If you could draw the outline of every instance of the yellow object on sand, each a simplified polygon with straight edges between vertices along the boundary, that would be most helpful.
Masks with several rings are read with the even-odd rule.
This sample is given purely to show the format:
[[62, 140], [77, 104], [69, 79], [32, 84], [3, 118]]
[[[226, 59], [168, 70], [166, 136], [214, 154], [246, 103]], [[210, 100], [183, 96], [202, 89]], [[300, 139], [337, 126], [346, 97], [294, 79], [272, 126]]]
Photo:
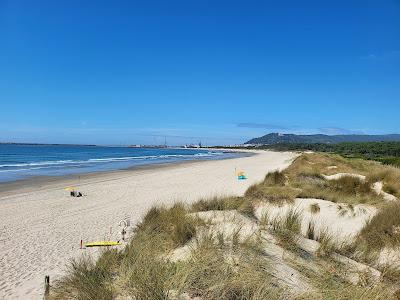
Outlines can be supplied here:
[[70, 191], [74, 191], [75, 189], [75, 187], [69, 186], [71, 187], [66, 187], [65, 190]]
[[87, 243], [86, 242], [85, 247], [97, 247], [108, 246], [112, 246], [121, 245], [121, 243], [116, 241], [99, 241], [95, 242]]

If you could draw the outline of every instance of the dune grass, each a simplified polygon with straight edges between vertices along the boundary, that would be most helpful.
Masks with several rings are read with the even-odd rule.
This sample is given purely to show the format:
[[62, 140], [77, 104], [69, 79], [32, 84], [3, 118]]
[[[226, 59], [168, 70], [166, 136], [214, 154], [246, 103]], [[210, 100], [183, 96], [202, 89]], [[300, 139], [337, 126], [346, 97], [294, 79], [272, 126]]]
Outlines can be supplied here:
[[[287, 169], [281, 172], [277, 171], [267, 174], [262, 182], [251, 186], [246, 192], [245, 196], [252, 199], [256, 199], [277, 204], [290, 203], [296, 198], [316, 198], [340, 203], [359, 204], [361, 203], [366, 204], [379, 205], [384, 202], [383, 197], [377, 194], [372, 188], [372, 184], [378, 181], [383, 181], [383, 190], [396, 196], [400, 194], [400, 171], [392, 167], [383, 166], [376, 162], [354, 159], [344, 158], [338, 155], [315, 153], [310, 154], [303, 154], [296, 159]], [[343, 176], [334, 180], [326, 180], [323, 175], [332, 175], [338, 173], [347, 173], [358, 174], [366, 176], [366, 181], [354, 176]]]
[[368, 175], [367, 180], [367, 181], [372, 182], [376, 182], [381, 181], [383, 184], [383, 190], [388, 193], [400, 198], [400, 170], [399, 168], [391, 167], [386, 166], [378, 169], [379, 170], [375, 170]]
[[362, 203], [376, 204], [383, 202], [382, 197], [377, 195], [372, 189], [372, 182], [364, 181], [356, 177], [350, 176], [345, 176], [334, 180], [326, 180], [318, 182], [317, 184], [308, 182], [301, 182], [303, 179], [297, 179], [295, 184], [302, 186], [302, 191], [299, 196], [302, 198], [316, 198], [336, 202], [355, 204]]
[[254, 210], [252, 200], [245, 197], [215, 197], [210, 199], [202, 199], [192, 204], [191, 209], [194, 212], [216, 210], [222, 211], [225, 210], [236, 210], [246, 216], [254, 219]]
[[266, 186], [262, 184], [257, 184], [252, 186], [246, 191], [245, 196], [251, 199], [255, 199], [272, 203], [276, 204], [293, 203], [294, 199], [300, 194], [300, 190], [294, 188], [283, 186]]
[[397, 300], [395, 293], [384, 284], [379, 282], [368, 283], [367, 280], [364, 284], [358, 285], [352, 284], [343, 279], [343, 275], [347, 272], [345, 267], [331, 261], [328, 263], [320, 263], [318, 272], [311, 269], [306, 266], [302, 265], [298, 267], [307, 278], [314, 288], [311, 290], [295, 298], [297, 300], [306, 300], [310, 299], [323, 300], [327, 299], [334, 300]]
[[146, 215], [141, 223], [137, 225], [136, 231], [141, 233], [156, 234], [164, 239], [168, 248], [171, 248], [184, 245], [188, 241], [196, 234], [196, 220], [187, 215], [187, 210], [183, 204], [177, 202], [172, 208], [158, 207], [153, 207]]
[[[376, 179], [372, 175], [366, 180], [351, 176], [344, 176], [338, 179], [332, 180], [326, 180], [321, 174], [334, 174], [339, 172], [361, 174], [377, 174], [380, 166], [373, 162], [367, 161], [345, 159], [339, 156], [323, 154], [304, 154], [298, 157], [288, 169], [282, 172], [277, 171], [267, 174], [262, 182], [251, 186], [246, 192], [245, 197], [277, 204], [292, 203], [295, 198], [314, 198], [337, 202], [356, 204], [360, 203], [377, 204], [383, 202], [383, 198], [375, 193], [372, 188], [372, 179]], [[389, 172], [386, 176], [386, 189], [390, 189], [391, 192], [397, 192], [397, 186], [393, 184], [393, 174]], [[332, 169], [328, 168], [333, 165], [338, 168]], [[368, 169], [372, 167], [372, 171]]]
[[175, 271], [175, 265], [162, 258], [163, 251], [161, 251], [165, 242], [164, 237], [158, 233], [140, 232], [123, 251], [123, 257], [119, 270], [119, 276], [117, 284], [124, 293], [134, 299], [167, 299], [170, 287], [170, 277], [174, 275]]
[[121, 291], [135, 299], [166, 299], [169, 289], [169, 279], [175, 272], [175, 265], [163, 259], [163, 255], [173, 249], [187, 243], [196, 233], [197, 220], [188, 216], [187, 210], [183, 204], [177, 203], [172, 208], [158, 207], [151, 208], [141, 223], [137, 225], [134, 236], [128, 245], [121, 252], [115, 249], [104, 252], [95, 264], [91, 258], [83, 256], [80, 260], [72, 262], [66, 275], [58, 281], [52, 291], [52, 299], [113, 299]]
[[[385, 282], [362, 286], [352, 285], [343, 280], [343, 270], [328, 258], [334, 250], [333, 237], [326, 232], [316, 232], [312, 221], [307, 231], [307, 237], [319, 241], [321, 245], [312, 263], [321, 263], [318, 272], [304, 266], [298, 269], [312, 287], [307, 293], [293, 294], [276, 278], [274, 266], [270, 260], [265, 259], [269, 254], [264, 252], [265, 241], [255, 238], [243, 240], [238, 238], [240, 229], [229, 236], [219, 233], [215, 235], [198, 235], [206, 223], [190, 215], [194, 212], [217, 210], [235, 210], [253, 219], [255, 224], [254, 206], [257, 201], [266, 201], [279, 205], [293, 202], [295, 198], [304, 196], [346, 203], [340, 205], [345, 213], [352, 211], [353, 203], [381, 203], [382, 199], [373, 194], [369, 183], [380, 181], [393, 192], [399, 192], [395, 169], [382, 173], [378, 164], [371, 162], [365, 163], [359, 160], [347, 160], [336, 156], [308, 154], [299, 157], [291, 167], [283, 172], [268, 173], [261, 183], [251, 186], [242, 197], [218, 197], [200, 200], [189, 207], [179, 203], [169, 207], [153, 207], [136, 227], [132, 239], [124, 249], [105, 250], [96, 261], [86, 256], [72, 261], [66, 274], [51, 288], [51, 299], [176, 299], [184, 293], [187, 297], [198, 297], [203, 300], [214, 299], [232, 300], [259, 299], [395, 299], [392, 291], [388, 289]], [[370, 221], [357, 237], [356, 246], [349, 247], [348, 251], [378, 252], [385, 247], [395, 247], [400, 245], [400, 203], [390, 203], [382, 206], [381, 210]], [[258, 223], [260, 230], [266, 230], [273, 234], [281, 247], [295, 255], [300, 253], [297, 239], [301, 228], [301, 213], [292, 208], [285, 216], [272, 219], [266, 214]], [[195, 246], [187, 259], [175, 262], [168, 259], [170, 253], [178, 248], [186, 246], [190, 240]], [[366, 182], [349, 176], [329, 182], [321, 175], [344, 172], [367, 175]], [[390, 279], [394, 285], [398, 283], [398, 270], [388, 269], [384, 274], [384, 280]], [[315, 214], [320, 211], [319, 204], [313, 203], [309, 210]]]
[[295, 252], [299, 250], [297, 243], [297, 237], [300, 232], [301, 226], [301, 216], [300, 212], [294, 209], [290, 209], [287, 214], [281, 217], [276, 217], [269, 221], [272, 230], [274, 234], [278, 240], [280, 245], [284, 248]]
[[386, 247], [389, 248], [400, 247], [400, 202], [393, 202], [385, 205], [366, 225], [361, 231], [357, 239], [356, 243], [363, 252], [368, 253], [379, 251]]
[[[311, 154], [304, 154], [297, 158], [291, 166], [283, 172], [287, 180], [287, 186], [301, 189], [298, 198], [314, 198], [337, 202], [353, 204], [366, 203], [374, 205], [378, 205], [384, 201], [383, 198], [375, 193], [372, 188], [372, 184], [385, 178], [384, 183], [384, 187], [391, 187], [392, 192], [400, 191], [400, 185], [394, 185], [395, 168], [384, 167], [375, 162], [353, 159], [344, 158], [337, 155], [332, 155], [315, 153]], [[366, 175], [366, 181], [353, 176], [344, 176], [338, 179], [332, 180], [327, 180], [321, 175], [332, 175], [338, 173], [348, 173]]]
[[193, 297], [200, 297], [200, 299], [220, 299], [224, 300], [237, 299], [280, 299], [284, 292], [279, 286], [273, 274], [273, 267], [263, 257], [260, 253], [259, 247], [256, 247], [254, 243], [245, 242], [234, 248], [227, 250], [223, 245], [215, 243], [212, 237], [206, 237], [199, 243], [198, 247], [194, 250], [190, 260], [179, 265], [177, 274], [173, 279], [179, 295], [184, 291]]
[[286, 177], [282, 172], [278, 171], [273, 171], [275, 172], [271, 172], [266, 175], [263, 182], [263, 185], [268, 186], [285, 186], [286, 181]]
[[116, 250], [109, 250], [104, 252], [96, 262], [90, 256], [83, 256], [77, 260], [72, 260], [69, 266], [65, 276], [56, 282], [55, 286], [52, 287], [51, 299], [80, 299], [84, 300], [97, 299], [112, 299], [115, 294], [115, 289], [112, 283], [113, 279], [113, 275], [121, 259], [121, 254]]
[[318, 203], [314, 203], [310, 205], [310, 211], [312, 214], [316, 214], [320, 212], [320, 205], [319, 207]]

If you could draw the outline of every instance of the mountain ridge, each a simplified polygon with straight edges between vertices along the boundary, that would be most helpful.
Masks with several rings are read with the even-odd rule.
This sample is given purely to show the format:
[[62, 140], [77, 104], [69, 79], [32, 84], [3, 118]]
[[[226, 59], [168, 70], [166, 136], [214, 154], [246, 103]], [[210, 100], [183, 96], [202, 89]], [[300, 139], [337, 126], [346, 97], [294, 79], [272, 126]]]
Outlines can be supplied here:
[[243, 144], [267, 144], [290, 143], [324, 143], [328, 144], [332, 143], [351, 142], [373, 142], [396, 141], [400, 141], [400, 134], [371, 135], [352, 134], [350, 135], [334, 135], [316, 134], [304, 135], [288, 134], [274, 133], [270, 133], [263, 136], [251, 139]]

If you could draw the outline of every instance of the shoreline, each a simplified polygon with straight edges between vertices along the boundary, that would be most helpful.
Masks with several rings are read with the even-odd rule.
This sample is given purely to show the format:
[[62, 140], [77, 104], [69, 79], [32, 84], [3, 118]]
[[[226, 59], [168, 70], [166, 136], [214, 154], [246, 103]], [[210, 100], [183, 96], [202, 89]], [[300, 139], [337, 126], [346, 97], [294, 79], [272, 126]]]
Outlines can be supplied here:
[[[80, 249], [80, 239], [84, 242], [103, 240], [120, 240], [118, 221], [129, 218], [131, 222], [128, 232], [137, 224], [148, 210], [155, 205], [164, 205], [169, 206], [179, 201], [189, 205], [198, 199], [229, 195], [243, 195], [249, 186], [262, 180], [269, 171], [286, 168], [296, 156], [293, 152], [250, 151], [256, 155], [219, 160], [188, 161], [177, 164], [153, 165], [138, 169], [89, 174], [81, 178], [79, 189], [86, 196], [78, 198], [70, 197], [68, 192], [63, 188], [74, 179], [57, 179], [53, 182], [40, 181], [28, 186], [11, 189], [0, 197], [0, 265], [3, 275], [0, 279], [0, 299], [37, 299], [43, 295], [43, 284], [44, 276], [49, 275], [52, 282], [62, 275], [70, 259], [78, 258], [83, 254], [97, 256], [98, 249]], [[237, 180], [234, 169], [246, 171], [247, 180]]]
[[33, 190], [38, 191], [51, 188], [58, 188], [62, 186], [76, 186], [76, 187], [90, 183], [94, 180], [98, 179], [99, 180], [106, 179], [112, 176], [118, 175], [122, 177], [129, 176], [134, 171], [141, 171], [172, 167], [184, 164], [188, 164], [188, 165], [199, 162], [226, 160], [235, 159], [243, 157], [248, 157], [257, 154], [251, 151], [242, 151], [222, 149], [217, 149], [215, 150], [238, 153], [242, 155], [235, 157], [231, 157], [215, 159], [196, 159], [177, 161], [153, 163], [138, 165], [120, 169], [88, 172], [60, 175], [39, 175], [17, 180], [11, 181], [0, 182], [0, 199], [7, 197], [17, 196], [21, 194], [32, 192]]

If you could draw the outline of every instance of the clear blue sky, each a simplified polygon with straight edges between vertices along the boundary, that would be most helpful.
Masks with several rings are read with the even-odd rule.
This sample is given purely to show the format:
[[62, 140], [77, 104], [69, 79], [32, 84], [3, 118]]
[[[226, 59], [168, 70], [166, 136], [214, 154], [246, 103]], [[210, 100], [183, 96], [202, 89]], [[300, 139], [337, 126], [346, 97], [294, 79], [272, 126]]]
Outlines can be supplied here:
[[1, 104], [0, 141], [118, 144], [143, 143], [163, 143], [165, 135], [170, 144], [202, 141], [208, 144], [225, 144], [242, 142], [249, 138], [272, 132], [319, 133], [400, 133], [400, 0], [360, 1], [73, 1], [39, 1], [0, 0], [0, 98]]

